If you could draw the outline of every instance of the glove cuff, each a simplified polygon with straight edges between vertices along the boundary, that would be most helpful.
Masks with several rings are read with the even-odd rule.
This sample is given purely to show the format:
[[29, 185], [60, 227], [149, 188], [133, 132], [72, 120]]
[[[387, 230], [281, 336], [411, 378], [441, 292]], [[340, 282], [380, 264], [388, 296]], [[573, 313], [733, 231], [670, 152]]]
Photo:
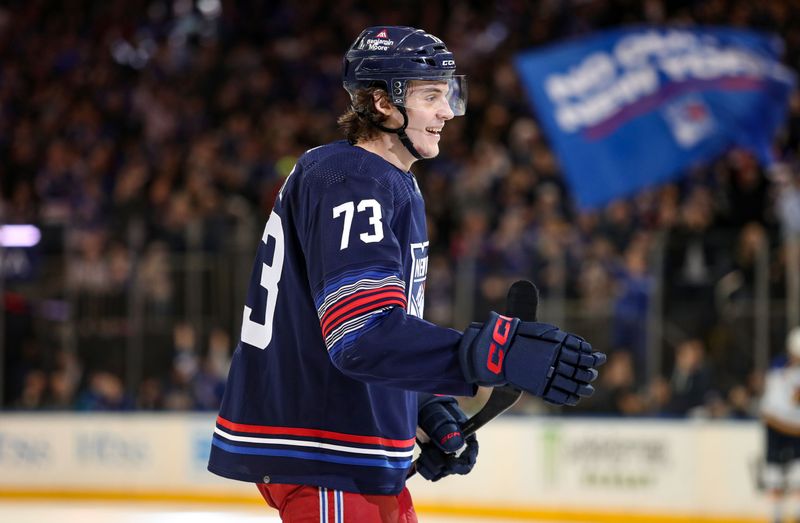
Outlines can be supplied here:
[[437, 395], [425, 392], [417, 392], [418, 406], [418, 411], [422, 409], [427, 405], [432, 402], [438, 401], [441, 396], [437, 396]]
[[472, 352], [471, 347], [475, 340], [478, 336], [484, 324], [476, 322], [472, 322], [462, 334], [459, 346], [459, 359], [462, 371], [468, 383], [476, 383], [477, 379], [471, 369], [473, 365], [472, 360]]
[[504, 360], [520, 322], [519, 318], [510, 318], [491, 311], [488, 321], [482, 325], [475, 323], [471, 324], [464, 333], [459, 348], [459, 356], [462, 370], [468, 382], [486, 386], [496, 386], [505, 384], [506, 380], [504, 372]]

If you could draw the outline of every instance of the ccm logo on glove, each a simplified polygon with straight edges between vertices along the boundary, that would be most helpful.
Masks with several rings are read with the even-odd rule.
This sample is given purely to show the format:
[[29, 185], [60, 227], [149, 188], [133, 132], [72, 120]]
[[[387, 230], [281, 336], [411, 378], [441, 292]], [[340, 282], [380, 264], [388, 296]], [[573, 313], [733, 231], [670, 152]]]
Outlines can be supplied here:
[[452, 432], [447, 434], [441, 438], [440, 442], [443, 446], [447, 441], [455, 437], [461, 437], [461, 432], [459, 431], [457, 432]]
[[511, 318], [499, 314], [492, 333], [492, 342], [488, 353], [486, 365], [487, 369], [495, 374], [499, 375], [503, 369], [502, 365], [505, 354], [505, 349], [498, 349], [498, 345], [504, 346], [508, 340], [511, 327]]

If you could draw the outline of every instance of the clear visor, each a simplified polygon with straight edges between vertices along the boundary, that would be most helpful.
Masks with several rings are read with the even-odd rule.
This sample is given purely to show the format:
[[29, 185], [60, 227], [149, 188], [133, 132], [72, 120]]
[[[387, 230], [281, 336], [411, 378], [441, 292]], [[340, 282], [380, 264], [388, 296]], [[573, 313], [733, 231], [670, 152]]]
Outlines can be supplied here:
[[444, 110], [453, 113], [453, 116], [461, 116], [465, 114], [467, 101], [467, 86], [466, 75], [459, 75], [439, 80], [425, 80], [405, 79], [405, 97], [403, 105], [407, 108], [418, 110]]

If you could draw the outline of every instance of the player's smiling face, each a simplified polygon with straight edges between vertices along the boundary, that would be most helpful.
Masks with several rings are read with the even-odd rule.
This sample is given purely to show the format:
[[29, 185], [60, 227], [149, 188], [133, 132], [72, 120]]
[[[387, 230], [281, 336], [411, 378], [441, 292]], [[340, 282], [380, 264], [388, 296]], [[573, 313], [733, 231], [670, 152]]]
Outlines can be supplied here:
[[440, 136], [447, 121], [453, 118], [454, 114], [448, 102], [447, 95], [449, 88], [447, 82], [431, 81], [411, 81], [407, 89], [405, 105], [409, 120], [406, 132], [413, 143], [416, 150], [425, 158], [433, 158], [439, 154], [439, 144]]

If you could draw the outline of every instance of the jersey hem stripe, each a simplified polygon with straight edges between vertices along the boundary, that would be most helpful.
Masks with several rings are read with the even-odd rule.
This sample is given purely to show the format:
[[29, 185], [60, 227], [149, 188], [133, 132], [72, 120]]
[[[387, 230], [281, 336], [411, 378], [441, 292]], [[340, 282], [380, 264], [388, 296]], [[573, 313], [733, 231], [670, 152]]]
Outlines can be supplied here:
[[350, 453], [374, 455], [396, 458], [403, 458], [413, 456], [413, 449], [406, 451], [390, 451], [381, 449], [352, 447], [330, 444], [314, 441], [255, 437], [239, 436], [227, 433], [217, 427], [214, 432], [221, 437], [234, 442], [251, 443], [263, 445], [271, 445], [303, 447], [318, 448], [326, 450]]
[[268, 426], [256, 425], [236, 423], [228, 420], [218, 415], [217, 420], [217, 424], [232, 431], [238, 432], [259, 434], [282, 435], [313, 437], [334, 440], [397, 448], [413, 448], [415, 442], [415, 438], [411, 438], [402, 440], [383, 438], [378, 436], [366, 436], [349, 434], [331, 431], [315, 429]]
[[405, 469], [410, 467], [411, 459], [405, 459], [401, 461], [390, 461], [387, 459], [365, 458], [349, 457], [309, 452], [263, 448], [247, 447], [242, 447], [225, 443], [215, 436], [212, 440], [212, 444], [224, 451], [235, 454], [281, 457], [320, 461], [347, 465], [376, 467], [394, 469]]

